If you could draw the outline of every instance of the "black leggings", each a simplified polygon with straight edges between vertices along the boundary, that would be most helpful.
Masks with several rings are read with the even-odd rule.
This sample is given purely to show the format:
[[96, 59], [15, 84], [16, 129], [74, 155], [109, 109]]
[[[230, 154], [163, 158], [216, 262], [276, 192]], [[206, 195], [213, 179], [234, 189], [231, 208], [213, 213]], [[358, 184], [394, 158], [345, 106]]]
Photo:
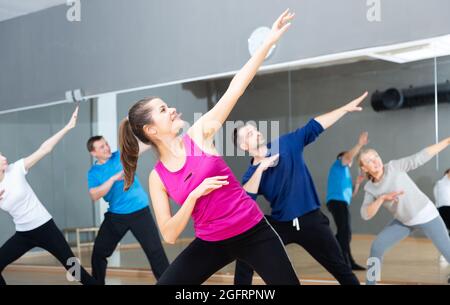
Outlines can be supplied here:
[[[340, 284], [347, 285], [359, 285], [359, 282], [349, 266], [345, 261], [340, 247], [333, 234], [329, 226], [329, 220], [319, 209], [298, 218], [300, 230], [297, 230], [292, 221], [286, 222], [280, 222], [273, 219], [269, 216], [266, 216], [270, 223], [280, 236], [285, 245], [295, 243], [301, 246], [330, 273], [337, 279]], [[260, 275], [257, 269], [252, 268], [244, 262], [238, 260], [236, 264], [235, 281], [235, 285], [249, 285], [252, 283], [253, 269]]]
[[156, 226], [150, 211], [149, 206], [136, 212], [129, 214], [115, 214], [109, 212], [105, 213], [105, 217], [95, 241], [92, 257], [92, 272], [94, 277], [100, 284], [104, 284], [105, 280], [107, 265], [107, 258], [111, 256], [120, 241], [128, 231], [131, 231], [143, 249], [147, 258], [150, 263], [152, 270], [157, 280], [169, 266], [169, 262], [164, 251]]
[[[68, 270], [74, 267], [73, 261], [75, 257], [70, 247], [67, 243], [63, 235], [52, 219], [43, 225], [33, 230], [24, 232], [16, 232], [0, 249], [0, 274], [6, 267], [7, 266], [15, 261], [27, 252], [35, 247], [39, 247], [49, 252]], [[80, 266], [80, 282], [85, 285], [93, 285], [97, 282], [88, 274], [84, 268]], [[0, 275], [0, 285], [6, 285], [4, 278]], [[73, 270], [72, 276], [76, 276], [76, 270]]]
[[272, 285], [300, 285], [299, 281], [292, 266], [282, 243], [273, 228], [264, 219], [249, 230], [237, 236], [221, 241], [213, 242], [209, 242], [196, 238], [174, 261], [158, 281], [157, 285], [198, 285], [203, 283], [212, 275], [223, 267], [237, 259], [244, 261], [255, 269], [261, 276], [266, 283]]
[[342, 201], [330, 200], [327, 205], [328, 209], [331, 213], [336, 224], [337, 230], [336, 238], [340, 245], [345, 259], [350, 266], [356, 263], [352, 257], [350, 245], [352, 236], [351, 227], [351, 218], [347, 203]]
[[450, 230], [450, 206], [443, 206], [438, 209], [438, 210], [447, 228], [447, 230]]

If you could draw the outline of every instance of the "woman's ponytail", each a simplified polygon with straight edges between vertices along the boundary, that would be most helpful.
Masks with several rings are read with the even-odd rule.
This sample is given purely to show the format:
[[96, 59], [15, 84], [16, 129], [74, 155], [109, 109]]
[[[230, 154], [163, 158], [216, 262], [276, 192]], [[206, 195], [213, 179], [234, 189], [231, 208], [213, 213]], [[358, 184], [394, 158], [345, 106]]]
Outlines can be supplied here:
[[121, 122], [119, 130], [119, 145], [121, 154], [121, 161], [124, 171], [124, 177], [125, 183], [124, 190], [126, 191], [130, 188], [134, 181], [135, 172], [136, 172], [139, 155], [139, 144], [131, 128], [131, 127], [128, 117]]

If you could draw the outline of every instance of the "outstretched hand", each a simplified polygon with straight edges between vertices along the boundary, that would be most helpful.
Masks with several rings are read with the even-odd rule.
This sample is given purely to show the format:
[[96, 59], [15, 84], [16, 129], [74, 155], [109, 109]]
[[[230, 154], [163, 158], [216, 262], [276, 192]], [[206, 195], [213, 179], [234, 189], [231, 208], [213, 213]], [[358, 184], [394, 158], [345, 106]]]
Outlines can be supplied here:
[[369, 142], [368, 136], [368, 132], [362, 132], [359, 137], [358, 144], [362, 146], [366, 146]]
[[274, 23], [273, 25], [269, 36], [268, 39], [271, 44], [275, 44], [288, 29], [290, 27], [292, 19], [294, 18], [295, 14], [296, 13], [291, 13], [289, 9], [288, 9], [282, 13]]
[[363, 109], [360, 105], [368, 95], [368, 94], [367, 90], [364, 94], [344, 106], [344, 110], [347, 112], [358, 112], [363, 110]]
[[66, 127], [68, 130], [72, 129], [76, 126], [78, 114], [79, 108], [79, 106], [77, 106], [71, 117], [70, 121], [69, 122], [66, 126]]

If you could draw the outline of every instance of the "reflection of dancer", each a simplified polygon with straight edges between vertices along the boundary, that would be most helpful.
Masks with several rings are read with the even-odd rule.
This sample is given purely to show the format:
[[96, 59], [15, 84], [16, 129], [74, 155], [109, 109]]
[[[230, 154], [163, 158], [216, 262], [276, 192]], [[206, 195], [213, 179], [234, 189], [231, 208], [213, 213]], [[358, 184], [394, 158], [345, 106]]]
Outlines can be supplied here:
[[[416, 154], [402, 159], [391, 161], [384, 165], [378, 153], [372, 149], [363, 150], [360, 155], [360, 166], [362, 171], [367, 174], [369, 180], [364, 187], [365, 197], [361, 209], [363, 219], [368, 220], [374, 217], [382, 205], [394, 215], [394, 220], [380, 233], [372, 244], [366, 281], [367, 284], [376, 284], [376, 277], [372, 270], [381, 270], [381, 264], [385, 252], [406, 237], [415, 229], [421, 229], [448, 261], [450, 261], [450, 239], [443, 221], [433, 203], [428, 198], [416, 185], [408, 175], [408, 172], [417, 168], [430, 160], [450, 144], [450, 138], [436, 144], [428, 147]], [[378, 262], [380, 268], [375, 268]]]
[[[108, 142], [101, 136], [94, 136], [88, 140], [87, 147], [92, 156], [98, 160], [90, 169], [88, 175], [88, 185], [91, 198], [95, 201], [103, 197], [110, 205], [96, 238], [92, 255], [92, 273], [98, 282], [104, 285], [107, 266], [107, 258], [111, 256], [120, 241], [129, 230], [140, 244], [150, 264], [157, 280], [167, 268], [169, 263], [164, 251], [157, 229], [150, 210], [148, 196], [135, 176], [129, 191], [124, 191], [123, 170], [118, 150], [112, 154]], [[142, 146], [138, 153], [142, 153], [149, 148]]]
[[[274, 24], [267, 40], [233, 79], [229, 88], [214, 108], [203, 116], [190, 128], [185, 136], [181, 137], [177, 135], [184, 123], [174, 108], [169, 108], [160, 98], [150, 98], [140, 101], [131, 108], [127, 119], [121, 124], [120, 141], [127, 188], [132, 182], [137, 163], [138, 143], [135, 136], [144, 143], [153, 144], [158, 151], [159, 161], [150, 175], [150, 194], [158, 225], [164, 239], [173, 244], [186, 226], [191, 216], [193, 216], [196, 238], [175, 260], [159, 280], [157, 284], [201, 284], [221, 268], [239, 258], [254, 266], [267, 284], [300, 284], [283, 246], [279, 238], [264, 218], [256, 203], [244, 191], [230, 169], [213, 146], [213, 137], [226, 119], [263, 62], [270, 49], [288, 28], [288, 23], [294, 15], [286, 11]], [[169, 203], [169, 196], [182, 207], [172, 216]]]
[[[0, 273], [7, 266], [35, 247], [39, 247], [51, 253], [66, 269], [71, 271], [76, 280], [80, 281], [84, 284], [95, 284], [94, 279], [81, 267], [79, 274], [81, 278], [76, 279], [78, 272], [74, 266], [77, 260], [59, 229], [58, 229], [51, 216], [39, 200], [25, 178], [26, 175], [31, 168], [43, 158], [51, 152], [56, 144], [64, 137], [67, 132], [76, 126], [76, 122], [78, 111], [78, 107], [73, 114], [69, 123], [61, 130], [42, 144], [39, 149], [27, 157], [9, 165], [6, 158], [0, 154], [0, 208], [4, 210], [11, 215], [16, 227], [16, 232], [0, 249]], [[0, 274], [0, 285], [7, 285], [4, 279]]]
[[445, 173], [443, 177], [435, 184], [434, 189], [434, 195], [436, 203], [436, 207], [437, 207], [440, 214], [445, 223], [448, 230], [450, 230], [450, 168]]
[[337, 229], [336, 237], [341, 247], [345, 259], [353, 270], [365, 270], [365, 268], [357, 264], [353, 258], [351, 252], [350, 244], [352, 235], [351, 230], [351, 218], [349, 210], [349, 206], [353, 197], [357, 194], [361, 181], [359, 176], [357, 182], [353, 190], [352, 179], [350, 168], [352, 166], [354, 157], [359, 153], [360, 149], [368, 143], [368, 135], [366, 131], [360, 135], [358, 142], [353, 148], [348, 151], [340, 153], [330, 169], [328, 179], [327, 202], [327, 206], [332, 215], [336, 225]]
[[[261, 193], [271, 204], [272, 214], [268, 219], [285, 244], [296, 243], [301, 246], [342, 284], [359, 284], [358, 280], [345, 260], [339, 245], [329, 226], [329, 220], [320, 210], [321, 205], [310, 174], [303, 157], [304, 148], [311, 143], [326, 129], [330, 127], [347, 113], [361, 110], [359, 105], [368, 94], [364, 95], [336, 110], [310, 120], [307, 125], [281, 137], [275, 142], [265, 145], [262, 134], [252, 125], [248, 124], [234, 131], [235, 144], [252, 156], [252, 163], [243, 177], [244, 189], [255, 197]], [[236, 263], [235, 284], [252, 284], [253, 269], [243, 262]]]

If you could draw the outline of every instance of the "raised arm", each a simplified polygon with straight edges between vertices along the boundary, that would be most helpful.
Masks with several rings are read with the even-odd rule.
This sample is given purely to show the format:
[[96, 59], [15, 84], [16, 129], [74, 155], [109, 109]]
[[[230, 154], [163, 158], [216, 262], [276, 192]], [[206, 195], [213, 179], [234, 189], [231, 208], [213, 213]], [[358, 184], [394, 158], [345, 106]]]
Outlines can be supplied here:
[[218, 176], [205, 179], [195, 190], [190, 193], [179, 210], [173, 216], [170, 208], [169, 197], [161, 180], [156, 171], [154, 169], [149, 176], [149, 183], [150, 195], [158, 226], [162, 236], [165, 241], [170, 244], [174, 244], [187, 225], [191, 216], [196, 203], [198, 199], [223, 186], [228, 184], [227, 176]]
[[363, 95], [343, 106], [335, 110], [317, 117], [314, 119], [321, 124], [324, 129], [327, 129], [337, 122], [339, 120], [346, 114], [351, 112], [362, 111], [362, 107], [360, 107], [360, 105], [367, 96], [369, 92], [365, 92]]
[[364, 146], [368, 144], [368, 133], [366, 132], [362, 132], [359, 137], [358, 142], [353, 148], [346, 152], [342, 158], [342, 164], [344, 165], [348, 165], [352, 164], [354, 158]]
[[43, 143], [41, 145], [38, 150], [37, 150], [29, 156], [24, 159], [25, 168], [27, 171], [33, 167], [34, 165], [51, 152], [58, 142], [72, 129], [76, 126], [77, 119], [79, 108], [80, 107], [76, 107], [75, 111], [74, 111], [68, 124], [62, 129], [50, 138]]
[[450, 138], [446, 138], [446, 139], [436, 144], [429, 146], [417, 153], [413, 155], [403, 158], [396, 160], [391, 161], [390, 164], [395, 168], [399, 170], [405, 171], [407, 172], [415, 169], [421, 166], [429, 161], [436, 155], [446, 148], [450, 145]]
[[433, 157], [445, 149], [450, 145], [450, 137], [449, 137], [436, 144], [430, 146], [426, 148], [426, 152], [431, 156]]
[[215, 134], [221, 127], [240, 98], [256, 74], [259, 68], [264, 61], [269, 51], [272, 47], [288, 29], [293, 18], [294, 14], [286, 10], [275, 22], [269, 35], [263, 44], [239, 72], [233, 78], [226, 92], [213, 108], [199, 119], [190, 129], [188, 133], [198, 141], [209, 140], [213, 138]]

